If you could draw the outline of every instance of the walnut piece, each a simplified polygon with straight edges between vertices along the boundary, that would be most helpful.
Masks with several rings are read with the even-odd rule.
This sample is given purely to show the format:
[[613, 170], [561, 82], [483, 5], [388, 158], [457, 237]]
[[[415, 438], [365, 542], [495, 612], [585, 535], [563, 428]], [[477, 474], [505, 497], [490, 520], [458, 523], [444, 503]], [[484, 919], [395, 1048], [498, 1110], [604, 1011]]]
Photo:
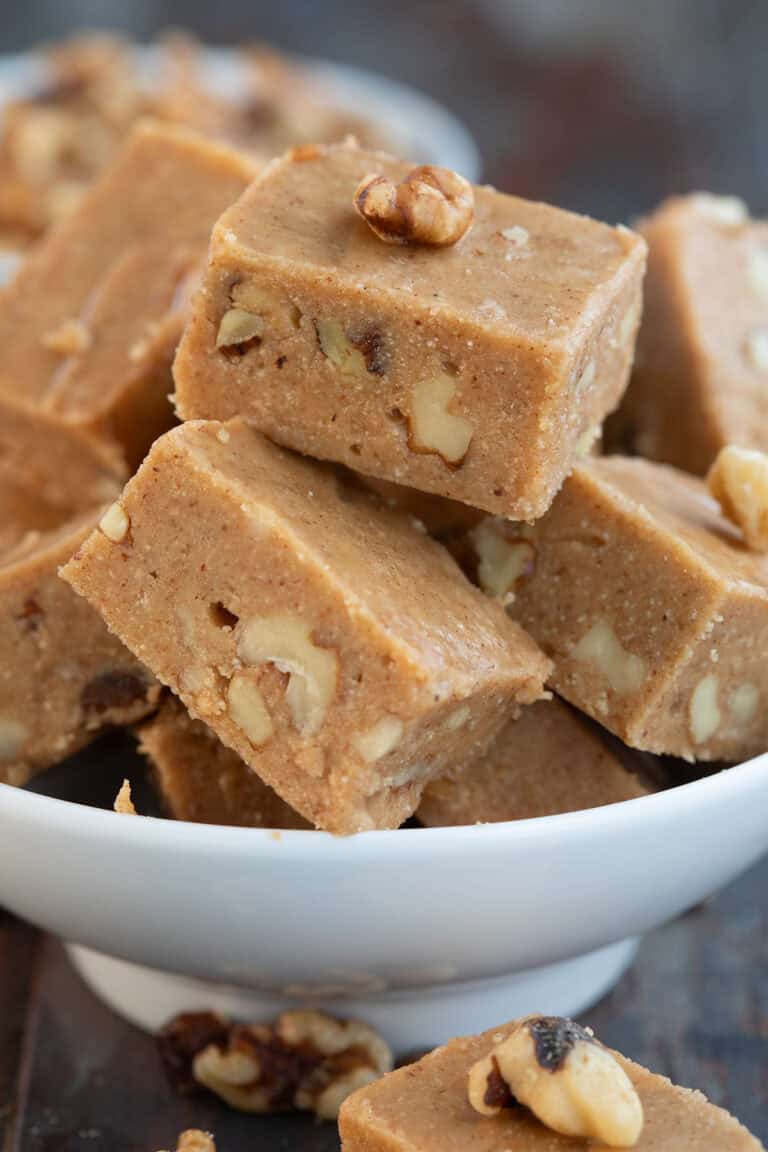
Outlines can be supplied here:
[[645, 662], [642, 658], [630, 652], [622, 645], [609, 622], [603, 618], [596, 622], [571, 650], [572, 659], [589, 664], [599, 672], [607, 681], [611, 689], [621, 695], [639, 690], [644, 682], [647, 674]]
[[12, 760], [16, 758], [29, 735], [27, 729], [19, 722], [7, 716], [0, 716], [0, 762]]
[[455, 244], [470, 228], [474, 215], [474, 194], [471, 184], [452, 170], [428, 165], [414, 168], [399, 185], [385, 176], [370, 174], [363, 179], [354, 192], [354, 206], [375, 234], [386, 243], [395, 244], [418, 243], [441, 247]]
[[285, 696], [295, 727], [304, 736], [314, 736], [323, 725], [328, 708], [335, 695], [338, 670], [338, 658], [334, 651], [317, 646], [311, 638], [311, 629], [307, 623], [295, 617], [275, 616], [248, 620], [239, 625], [238, 654], [243, 663], [250, 666], [270, 663], [290, 677]]
[[343, 1020], [312, 1010], [285, 1013], [270, 1024], [238, 1025], [207, 1013], [178, 1016], [166, 1026], [159, 1038], [160, 1053], [174, 1083], [187, 1088], [194, 1085], [210, 1090], [234, 1108], [253, 1114], [294, 1110], [314, 1112], [321, 1119], [334, 1120], [343, 1101], [350, 1093], [387, 1073], [392, 1067], [392, 1053], [376, 1031], [356, 1020]]
[[216, 1146], [214, 1138], [212, 1134], [196, 1129], [189, 1129], [180, 1133], [177, 1141], [176, 1152], [216, 1152]]
[[130, 519], [118, 500], [108, 508], [99, 522], [98, 527], [105, 536], [114, 543], [121, 543], [128, 534], [130, 527]]
[[751, 550], [762, 553], [768, 552], [768, 455], [759, 451], [745, 449], [730, 445], [720, 451], [706, 478], [709, 490], [720, 505], [727, 518], [740, 528], [746, 544]]
[[484, 1116], [497, 1116], [503, 1108], [518, 1104], [527, 1107], [545, 1126], [562, 1135], [594, 1139], [616, 1148], [633, 1147], [639, 1139], [644, 1121], [642, 1104], [631, 1081], [612, 1053], [601, 1045], [589, 1031], [570, 1021], [555, 1017], [530, 1017], [519, 1022], [491, 1052], [471, 1068], [468, 1079], [468, 1095], [471, 1106]]
[[731, 692], [729, 698], [729, 710], [738, 724], [747, 724], [753, 719], [757, 712], [760, 699], [760, 694], [756, 685], [750, 682], [744, 682]]
[[480, 586], [488, 595], [501, 599], [504, 604], [513, 601], [517, 582], [534, 571], [536, 552], [533, 543], [522, 536], [520, 525], [514, 525], [518, 535], [506, 535], [511, 527], [506, 521], [487, 516], [470, 531], [469, 536], [478, 558], [477, 577]]
[[703, 744], [713, 736], [720, 725], [721, 715], [718, 699], [719, 683], [717, 676], [711, 673], [700, 680], [690, 698], [689, 709], [690, 731], [694, 743]]
[[274, 730], [271, 717], [258, 686], [250, 675], [244, 672], [236, 672], [229, 683], [227, 693], [228, 708], [231, 719], [245, 735], [251, 744], [257, 747], [267, 743], [271, 739]]
[[469, 448], [474, 432], [471, 422], [464, 417], [451, 413], [448, 407], [457, 392], [454, 379], [446, 373], [440, 374], [415, 384], [412, 391], [409, 421], [409, 445], [414, 452], [437, 453], [448, 465], [457, 466], [463, 461]]
[[132, 799], [131, 787], [130, 780], [124, 779], [115, 799], [113, 806], [115, 812], [127, 815], [138, 815]]
[[383, 717], [367, 731], [359, 733], [354, 739], [355, 746], [366, 763], [373, 763], [381, 759], [395, 749], [402, 738], [403, 732], [403, 723], [399, 718], [391, 715]]
[[224, 313], [219, 325], [216, 340], [216, 347], [221, 351], [236, 350], [239, 354], [260, 343], [264, 332], [264, 321], [263, 317], [239, 307], [232, 307]]
[[324, 355], [343, 375], [351, 378], [364, 379], [369, 375], [379, 376], [385, 373], [387, 361], [381, 332], [372, 328], [360, 334], [347, 334], [336, 319], [318, 319], [314, 322], [319, 346]]
[[86, 727], [90, 732], [109, 724], [124, 724], [145, 714], [159, 699], [160, 686], [150, 678], [149, 673], [145, 677], [137, 670], [117, 667], [98, 673], [84, 684], [79, 697]]

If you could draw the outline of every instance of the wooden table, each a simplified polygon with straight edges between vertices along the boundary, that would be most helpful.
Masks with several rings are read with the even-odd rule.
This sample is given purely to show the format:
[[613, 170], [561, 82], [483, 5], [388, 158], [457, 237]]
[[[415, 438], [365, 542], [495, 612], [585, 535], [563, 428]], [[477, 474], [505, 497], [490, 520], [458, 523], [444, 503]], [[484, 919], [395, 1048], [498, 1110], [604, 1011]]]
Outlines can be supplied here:
[[[99, 16], [150, 35], [158, 21], [190, 23], [209, 39], [274, 38], [285, 47], [378, 68], [434, 93], [467, 120], [483, 148], [487, 177], [503, 187], [617, 220], [646, 209], [667, 192], [703, 186], [746, 194], [758, 209], [766, 206], [768, 71], [765, 64], [768, 6], [748, 0], [671, 0], [666, 4], [601, 6], [612, 34], [584, 37], [584, 20], [600, 11], [598, 0], [580, 1], [580, 35], [558, 34], [553, 13], [565, 20], [569, 6], [448, 0], [392, 0], [388, 5], [290, 4], [213, 6], [200, 0], [129, 6], [108, 0]], [[179, 1128], [195, 1124], [217, 1131], [221, 1152], [242, 1152], [253, 1144], [264, 1151], [323, 1152], [338, 1148], [334, 1128], [296, 1119], [265, 1120], [240, 1117], [207, 1100], [181, 1101], [166, 1087], [151, 1041], [100, 1005], [72, 971], [60, 946], [0, 912], [0, 1149], [4, 1152], [58, 1152], [62, 1150], [150, 1152], [171, 1145]], [[681, 1083], [698, 1086], [768, 1140], [768, 860], [714, 900], [651, 936], [621, 986], [586, 1017], [604, 1040]], [[5, 47], [65, 31], [76, 10], [50, 0], [15, 7], [6, 31]], [[627, 28], [617, 27], [618, 11], [624, 11]]]
[[[334, 1152], [339, 1147], [334, 1127], [299, 1117], [265, 1119], [239, 1116], [210, 1099], [180, 1099], [166, 1085], [151, 1039], [115, 1016], [90, 993], [71, 967], [60, 944], [0, 912], [0, 1149], [4, 1152], [150, 1152], [170, 1146], [180, 1128], [197, 1125], [217, 1133], [220, 1152]], [[701, 1088], [714, 1101], [731, 1109], [765, 1142], [768, 1135], [768, 859], [714, 899], [650, 936], [643, 944], [637, 961], [618, 988], [584, 1017], [606, 1042], [679, 1082]]]

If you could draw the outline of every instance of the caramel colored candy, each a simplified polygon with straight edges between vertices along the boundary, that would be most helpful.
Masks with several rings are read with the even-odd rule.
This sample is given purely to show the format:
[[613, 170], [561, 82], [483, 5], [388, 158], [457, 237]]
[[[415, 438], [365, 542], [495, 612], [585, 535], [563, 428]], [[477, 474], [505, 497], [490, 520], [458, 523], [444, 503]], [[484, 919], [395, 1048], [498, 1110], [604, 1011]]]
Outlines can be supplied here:
[[111, 635], [97, 613], [57, 576], [59, 566], [67, 561], [95, 526], [99, 516], [89, 511], [47, 532], [30, 531], [0, 562], [0, 782], [22, 785], [36, 772], [62, 759], [90, 741], [107, 725], [131, 723], [147, 715], [156, 704], [160, 689], [146, 669]]
[[193, 720], [178, 700], [170, 698], [163, 705], [158, 714], [140, 728], [140, 749], [148, 759], [153, 768], [157, 786], [169, 815], [179, 820], [224, 825], [247, 826], [275, 829], [308, 828], [308, 824], [247, 766], [236, 752], [222, 744], [211, 730], [200, 721]]
[[243, 423], [187, 423], [157, 441], [103, 530], [93, 534], [62, 575], [91, 601], [134, 653], [303, 817], [337, 834], [398, 825], [415, 810], [426, 781], [485, 749], [516, 707], [539, 698], [550, 666], [527, 635], [468, 583], [448, 554], [405, 516], [383, 508], [366, 494], [344, 489], [328, 469], [280, 450]]
[[[513, 1022], [474, 1037], [455, 1039], [415, 1063], [397, 1070], [352, 1095], [340, 1109], [339, 1124], [343, 1152], [469, 1152], [592, 1152], [603, 1145], [589, 1138], [560, 1135], [545, 1125], [528, 1108], [509, 1102], [492, 1118], [472, 1108], [468, 1096], [468, 1077], [473, 1065], [489, 1056], [519, 1023]], [[617, 1064], [628, 1077], [642, 1105], [643, 1126], [634, 1148], [636, 1152], [761, 1152], [762, 1145], [727, 1112], [709, 1103], [702, 1094], [676, 1085], [613, 1052]], [[606, 1115], [611, 1101], [599, 1096], [611, 1090], [610, 1079], [601, 1076], [595, 1097], [589, 1101], [591, 1114]], [[550, 1077], [563, 1076], [568, 1062], [564, 1068], [548, 1068]]]
[[517, 581], [509, 611], [529, 630], [555, 662], [551, 683], [558, 693], [635, 748], [693, 759], [743, 760], [768, 748], [768, 557], [749, 551], [738, 530], [724, 517], [702, 481], [668, 467], [637, 459], [608, 457], [578, 466], [547, 515], [523, 535], [533, 557], [527, 573]]
[[256, 168], [245, 156], [182, 130], [145, 123], [136, 128], [108, 170], [83, 197], [75, 211], [39, 245], [21, 267], [0, 302], [0, 341], [4, 350], [0, 370], [0, 395], [121, 448], [130, 466], [141, 459], [153, 438], [170, 425], [174, 416], [166, 398], [171, 389], [170, 364], [180, 334], [188, 290], [205, 253], [212, 223], [254, 177]]
[[744, 205], [736, 199], [699, 194], [665, 201], [639, 228], [650, 246], [644, 315], [638, 345], [635, 371], [620, 416], [624, 436], [639, 454], [676, 465], [695, 474], [704, 474], [722, 447], [731, 444], [768, 451], [768, 411], [764, 400], [768, 386], [768, 223], [750, 220]]
[[445, 496], [516, 519], [534, 519], [546, 510], [583, 443], [620, 399], [632, 362], [646, 245], [630, 231], [481, 188], [474, 189], [474, 223], [461, 239], [447, 246], [384, 243], [357, 213], [352, 199], [359, 182], [373, 172], [401, 182], [410, 167], [385, 155], [338, 146], [292, 153], [272, 164], [216, 225], [204, 284], [175, 361], [176, 403], [182, 418], [245, 418], [276, 441], [307, 454], [342, 463], [362, 473]]
[[558, 699], [539, 702], [523, 710], [520, 717], [507, 723], [483, 758], [429, 784], [417, 812], [418, 819], [429, 827], [498, 822], [538, 817], [602, 806], [646, 795], [652, 789], [644, 777], [640, 754], [634, 753], [636, 760], [629, 769], [630, 752], [623, 756], [600, 736], [592, 724]]
[[0, 552], [28, 530], [55, 528], [63, 519], [83, 509], [99, 505], [116, 497], [127, 476], [119, 452], [84, 433], [40, 412], [33, 413], [17, 402], [0, 396]]

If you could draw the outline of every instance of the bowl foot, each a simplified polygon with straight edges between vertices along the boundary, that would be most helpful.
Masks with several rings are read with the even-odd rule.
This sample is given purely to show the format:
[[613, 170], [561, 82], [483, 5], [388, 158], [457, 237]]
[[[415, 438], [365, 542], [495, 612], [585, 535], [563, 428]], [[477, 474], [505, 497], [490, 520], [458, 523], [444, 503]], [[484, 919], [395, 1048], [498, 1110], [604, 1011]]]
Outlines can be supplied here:
[[146, 1030], [155, 1031], [176, 1013], [189, 1010], [211, 1010], [248, 1021], [268, 1019], [285, 1009], [311, 1005], [342, 1016], [357, 1016], [379, 1029], [397, 1053], [432, 1047], [454, 1036], [480, 1031], [529, 1012], [573, 1017], [588, 1008], [612, 988], [634, 958], [638, 941], [630, 939], [569, 960], [493, 979], [445, 984], [353, 997], [291, 999], [254, 990], [208, 982], [131, 963], [73, 944], [66, 946], [76, 970], [95, 993], [122, 1017]]

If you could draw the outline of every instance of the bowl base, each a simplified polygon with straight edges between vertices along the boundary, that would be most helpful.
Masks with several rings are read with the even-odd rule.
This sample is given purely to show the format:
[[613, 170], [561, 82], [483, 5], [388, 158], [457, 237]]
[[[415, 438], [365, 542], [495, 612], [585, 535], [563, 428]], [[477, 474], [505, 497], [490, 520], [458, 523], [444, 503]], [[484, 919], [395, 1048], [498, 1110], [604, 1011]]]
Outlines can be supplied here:
[[131, 963], [72, 943], [67, 946], [71, 961], [88, 986], [119, 1015], [147, 1031], [156, 1031], [176, 1013], [193, 1010], [212, 1010], [227, 1016], [255, 1022], [271, 1018], [288, 1009], [311, 1005], [341, 1016], [358, 1017], [377, 1028], [398, 1054], [433, 1047], [455, 1036], [478, 1032], [531, 1012], [574, 1017], [595, 1003], [612, 988], [635, 957], [638, 941], [631, 938], [573, 959], [488, 980], [443, 984], [365, 996], [291, 999], [245, 988], [208, 982]]

